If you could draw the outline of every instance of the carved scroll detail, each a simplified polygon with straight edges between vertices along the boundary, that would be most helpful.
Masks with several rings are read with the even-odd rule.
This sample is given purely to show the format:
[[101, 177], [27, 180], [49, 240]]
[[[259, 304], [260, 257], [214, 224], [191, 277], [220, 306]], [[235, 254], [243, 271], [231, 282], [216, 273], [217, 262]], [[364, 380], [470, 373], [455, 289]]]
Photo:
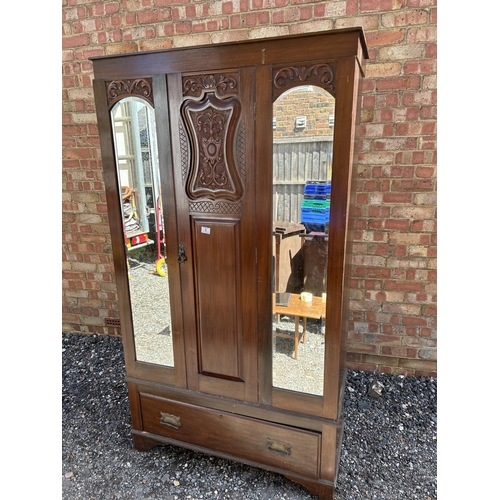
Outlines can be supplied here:
[[[236, 202], [222, 201], [203, 200], [201, 201], [189, 201], [189, 209], [190, 213], [233, 215], [241, 214], [243, 205], [240, 201]], [[245, 125], [244, 120], [241, 120], [237, 135], [237, 143], [236, 145], [238, 166], [243, 186], [246, 184], [246, 175]], [[188, 159], [187, 140], [183, 125], [179, 124], [181, 143], [181, 158], [183, 181], [185, 181], [188, 167]]]
[[202, 112], [197, 114], [196, 123], [201, 156], [200, 159], [203, 166], [200, 170], [197, 181], [198, 185], [212, 189], [227, 188], [229, 181], [227, 170], [223, 164], [224, 160], [224, 132], [227, 126], [231, 114], [229, 110], [220, 110], [210, 107]]
[[153, 105], [152, 78], [140, 78], [142, 79], [128, 80], [114, 80], [106, 83], [107, 89], [108, 106], [110, 107], [117, 101], [124, 96], [136, 96], [144, 99]]
[[238, 83], [237, 74], [230, 74], [226, 75], [222, 74], [209, 74], [183, 78], [183, 95], [195, 98], [200, 98], [207, 92], [214, 92], [218, 98], [233, 97], [238, 95]]
[[333, 66], [324, 63], [310, 66], [297, 67], [293, 66], [276, 69], [273, 70], [273, 98], [292, 86], [302, 83], [317, 85], [329, 91], [333, 94], [335, 93], [335, 70]]

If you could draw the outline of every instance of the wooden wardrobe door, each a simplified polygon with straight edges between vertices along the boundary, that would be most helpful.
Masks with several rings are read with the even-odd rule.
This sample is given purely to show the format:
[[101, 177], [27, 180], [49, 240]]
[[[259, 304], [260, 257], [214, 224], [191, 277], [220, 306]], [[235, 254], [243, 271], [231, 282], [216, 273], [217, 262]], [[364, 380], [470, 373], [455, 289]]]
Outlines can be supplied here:
[[174, 153], [174, 170], [179, 233], [179, 257], [181, 272], [188, 387], [194, 390], [257, 402], [256, 270], [255, 179], [253, 136], [254, 132], [254, 71], [251, 67], [231, 70], [168, 75], [173, 142], [177, 147]]

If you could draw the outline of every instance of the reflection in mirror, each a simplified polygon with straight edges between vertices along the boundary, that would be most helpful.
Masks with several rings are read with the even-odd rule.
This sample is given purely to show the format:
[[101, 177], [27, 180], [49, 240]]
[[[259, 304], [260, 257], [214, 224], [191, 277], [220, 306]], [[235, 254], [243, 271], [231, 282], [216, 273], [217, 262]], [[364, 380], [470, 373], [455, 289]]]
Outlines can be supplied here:
[[116, 157], [121, 193], [121, 202], [124, 232], [124, 243], [127, 247], [128, 273], [136, 353], [136, 357], [138, 361], [169, 366], [173, 366], [173, 354], [168, 276], [165, 260], [165, 249], [163, 229], [163, 213], [161, 203], [160, 180], [156, 138], [154, 109], [147, 103], [141, 99], [130, 97], [120, 101], [113, 107], [112, 116]]
[[273, 344], [273, 387], [317, 395], [323, 395], [324, 363], [324, 332], [326, 301], [326, 273], [333, 145], [334, 97], [323, 89], [315, 86], [300, 86], [291, 89], [281, 95], [273, 104]]

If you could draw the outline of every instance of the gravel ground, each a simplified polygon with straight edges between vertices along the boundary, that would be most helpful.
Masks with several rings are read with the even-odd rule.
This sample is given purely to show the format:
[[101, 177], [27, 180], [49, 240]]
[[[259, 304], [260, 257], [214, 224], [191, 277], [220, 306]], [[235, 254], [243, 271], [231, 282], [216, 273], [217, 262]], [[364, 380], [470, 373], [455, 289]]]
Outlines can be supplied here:
[[[158, 446], [147, 452], [136, 451], [133, 447], [130, 430], [129, 401], [124, 381], [125, 371], [121, 339], [96, 335], [62, 334], [62, 500], [150, 499], [157, 500], [211, 499], [238, 500], [310, 500], [314, 498], [303, 487], [276, 474], [171, 446]], [[348, 373], [344, 407], [345, 427], [336, 494], [336, 500], [378, 499], [389, 500], [437, 499], [436, 379], [408, 377], [353, 371]], [[371, 398], [368, 393], [374, 382], [380, 382], [385, 386], [381, 398]]]

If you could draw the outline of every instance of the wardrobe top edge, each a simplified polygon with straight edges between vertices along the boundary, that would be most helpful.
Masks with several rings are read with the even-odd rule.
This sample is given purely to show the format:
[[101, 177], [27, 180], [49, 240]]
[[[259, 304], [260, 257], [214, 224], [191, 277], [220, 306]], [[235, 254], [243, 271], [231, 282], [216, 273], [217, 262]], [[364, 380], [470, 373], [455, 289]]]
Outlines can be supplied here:
[[260, 38], [249, 40], [198, 45], [142, 51], [102, 55], [89, 57], [89, 60], [96, 64], [113, 59], [117, 59], [148, 54], [163, 54], [176, 53], [189, 50], [190, 51], [197, 49], [203, 50], [221, 47], [261, 45], [261, 49], [265, 49], [266, 45], [270, 45], [274, 42], [319, 37], [323, 36], [357, 34], [360, 43], [364, 58], [369, 59], [368, 50], [364, 32], [362, 27], [346, 28], [322, 31], [273, 37]]

